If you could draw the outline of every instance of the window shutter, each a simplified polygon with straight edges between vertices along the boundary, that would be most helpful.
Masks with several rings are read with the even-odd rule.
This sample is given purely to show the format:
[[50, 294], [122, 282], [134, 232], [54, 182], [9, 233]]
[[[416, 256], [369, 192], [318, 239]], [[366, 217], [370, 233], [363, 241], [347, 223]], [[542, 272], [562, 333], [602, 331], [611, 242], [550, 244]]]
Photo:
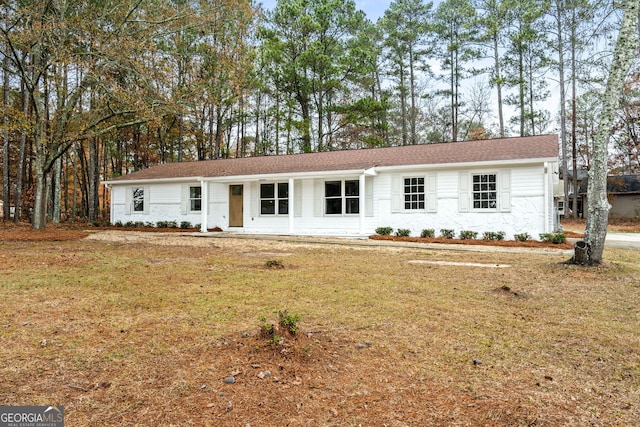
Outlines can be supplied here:
[[187, 214], [189, 210], [189, 206], [190, 186], [187, 184], [183, 184], [181, 190], [181, 212], [182, 216]]
[[253, 182], [249, 185], [250, 189], [250, 195], [249, 199], [250, 209], [250, 215], [253, 219], [258, 216], [260, 200], [259, 193], [259, 182]]
[[392, 175], [391, 190], [391, 208], [392, 212], [401, 212], [403, 204], [402, 201], [403, 197], [403, 192], [402, 177], [399, 175]]
[[144, 202], [144, 207], [143, 214], [148, 215], [150, 211], [150, 186], [144, 186], [143, 188], [144, 196], [143, 194], [144, 199], [143, 204]]
[[127, 187], [125, 191], [125, 215], [130, 215], [132, 212], [133, 208], [132, 204], [133, 198], [133, 187]]
[[499, 204], [500, 202], [499, 209], [502, 212], [511, 212], [511, 196], [510, 198], [511, 189], [510, 170], [504, 170], [499, 173], [498, 186], [499, 184]]
[[365, 176], [365, 217], [373, 217], [374, 213], [373, 212], [373, 179], [375, 178], [369, 176]]
[[459, 196], [458, 204], [459, 212], [469, 212], [470, 208], [469, 182], [469, 172], [459, 172], [458, 190]]
[[323, 180], [314, 180], [314, 216], [318, 217], [323, 215], [324, 188], [324, 184]]
[[299, 180], [294, 180], [294, 217], [302, 217], [302, 195], [303, 197], [302, 188], [302, 182]]
[[426, 206], [427, 212], [433, 213], [437, 212], [437, 173], [430, 173], [425, 177], [426, 183], [425, 182], [426, 198]]

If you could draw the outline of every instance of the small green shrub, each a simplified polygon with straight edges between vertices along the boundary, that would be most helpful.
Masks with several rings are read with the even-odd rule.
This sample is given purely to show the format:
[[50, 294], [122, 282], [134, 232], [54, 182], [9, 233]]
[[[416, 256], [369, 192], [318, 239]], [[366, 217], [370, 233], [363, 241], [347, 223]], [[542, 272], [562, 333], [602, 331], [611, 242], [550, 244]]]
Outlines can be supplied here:
[[156, 223], [156, 227], [162, 229], [167, 228], [169, 227], [168, 222], [169, 221], [159, 221]]
[[530, 241], [532, 238], [529, 234], [525, 232], [526, 233], [519, 233], [514, 235], [514, 239], [517, 241], [523, 242]]
[[147, 228], [155, 228], [155, 224], [152, 222], [145, 222], [145, 225], [143, 225]]
[[279, 323], [280, 327], [288, 331], [290, 335], [295, 336], [298, 331], [298, 325], [300, 321], [300, 316], [296, 315], [289, 314], [286, 309], [278, 311]]
[[435, 236], [435, 230], [433, 229], [423, 229], [421, 233], [421, 237], [424, 238], [434, 238]]
[[565, 234], [561, 233], [541, 233], [540, 235], [540, 239], [541, 241], [546, 243], [561, 244], [566, 242], [566, 238]]
[[469, 230], [462, 230], [459, 235], [459, 238], [462, 240], [472, 240], [477, 238], [478, 232], [473, 231]]
[[123, 221], [117, 220], [119, 221], [116, 221], [113, 225], [116, 227], [122, 227], [124, 226], [122, 222]]
[[124, 227], [129, 228], [134, 228], [136, 223], [137, 222], [131, 221], [126, 221], [128, 222], [124, 223]]
[[192, 226], [191, 222], [187, 221], [182, 221], [180, 224], [180, 228], [183, 229], [191, 229], [192, 227]]
[[455, 231], [452, 229], [441, 229], [440, 231], [441, 237], [448, 239], [454, 239], [455, 237]]
[[406, 237], [410, 236], [411, 232], [409, 229], [398, 229], [395, 234], [399, 237]]
[[391, 227], [379, 227], [375, 229], [376, 234], [385, 236], [387, 235], [391, 235], [392, 231], [393, 233], [393, 228]]
[[504, 240], [505, 236], [505, 232], [501, 231], [497, 232], [492, 232], [488, 231], [490, 232], [484, 232], [483, 235], [483, 240], [495, 240], [500, 241]]

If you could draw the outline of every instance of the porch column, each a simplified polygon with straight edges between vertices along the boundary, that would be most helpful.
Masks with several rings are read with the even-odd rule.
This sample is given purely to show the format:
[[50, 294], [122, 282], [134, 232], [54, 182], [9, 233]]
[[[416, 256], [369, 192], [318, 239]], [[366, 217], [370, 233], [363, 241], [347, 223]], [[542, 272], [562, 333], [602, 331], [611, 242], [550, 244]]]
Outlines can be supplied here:
[[201, 225], [200, 232], [206, 233], [208, 229], [207, 218], [208, 220], [208, 209], [209, 205], [208, 188], [208, 182], [203, 180], [200, 181], [201, 189]]
[[288, 233], [294, 233], [295, 225], [294, 217], [295, 213], [295, 196], [294, 179], [289, 177], [288, 184]]
[[360, 233], [362, 236], [365, 232], [366, 198], [366, 189], [365, 180], [366, 172], [359, 176], [359, 217]]

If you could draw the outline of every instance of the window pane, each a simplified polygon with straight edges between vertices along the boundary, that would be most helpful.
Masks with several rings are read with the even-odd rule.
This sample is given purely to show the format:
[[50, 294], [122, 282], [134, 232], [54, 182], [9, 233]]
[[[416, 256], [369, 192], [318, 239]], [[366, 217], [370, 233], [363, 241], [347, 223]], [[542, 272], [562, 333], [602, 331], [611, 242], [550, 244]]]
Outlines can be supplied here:
[[134, 201], [134, 211], [139, 212], [145, 211], [144, 210], [144, 204], [143, 200], [137, 200], [139, 199], [135, 200]]
[[345, 196], [358, 196], [359, 194], [359, 181], [345, 181]]
[[346, 213], [349, 214], [358, 214], [359, 212], [359, 199], [357, 198], [347, 198], [346, 201]]
[[275, 213], [275, 201], [273, 200], [261, 200], [261, 214], [268, 215], [276, 214]]
[[325, 197], [339, 197], [342, 195], [341, 186], [341, 181], [328, 181], [326, 182], [325, 183]]
[[288, 199], [280, 199], [278, 202], [278, 214], [283, 215], [287, 215], [288, 213]]
[[261, 184], [260, 189], [260, 198], [263, 199], [270, 199], [275, 197], [274, 186], [274, 184]]
[[144, 210], [144, 188], [134, 188], [133, 191], [133, 210], [136, 212], [143, 212]]
[[329, 198], [327, 199], [326, 200], [326, 208], [325, 213], [328, 214], [341, 214], [342, 212], [342, 199], [340, 198]]
[[190, 198], [193, 199], [200, 199], [201, 197], [201, 187], [199, 186], [195, 187], [190, 187], [189, 191], [190, 193]]
[[423, 177], [415, 177], [413, 178], [406, 178], [405, 181], [406, 183], [410, 182], [410, 185], [405, 185], [404, 192], [405, 190], [405, 209], [409, 210], [424, 209], [424, 193], [425, 189], [424, 182], [425, 181]]
[[289, 189], [288, 183], [278, 183], [278, 198], [280, 198], [284, 199], [288, 198], [288, 187]]
[[474, 202], [473, 205], [475, 209], [493, 209], [497, 208], [497, 180], [495, 174], [473, 175], [473, 185], [472, 194]]
[[195, 199], [190, 201], [190, 210], [193, 211], [201, 211], [201, 199]]

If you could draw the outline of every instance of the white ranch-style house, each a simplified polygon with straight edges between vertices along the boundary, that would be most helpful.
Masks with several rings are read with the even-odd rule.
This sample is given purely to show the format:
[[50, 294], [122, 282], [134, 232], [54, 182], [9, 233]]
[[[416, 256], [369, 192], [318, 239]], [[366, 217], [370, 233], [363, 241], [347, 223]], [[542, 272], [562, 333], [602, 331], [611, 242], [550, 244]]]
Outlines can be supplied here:
[[202, 232], [215, 228], [237, 233], [333, 236], [369, 236], [379, 227], [410, 229], [413, 236], [419, 236], [423, 229], [444, 229], [477, 231], [480, 236], [485, 232], [505, 232], [507, 240], [517, 233], [528, 233], [536, 239], [539, 234], [556, 231], [558, 225], [554, 192], [558, 187], [558, 140], [556, 135], [539, 136], [365, 149], [162, 164], [104, 182], [111, 191], [110, 219], [112, 223], [173, 221], [199, 224]]

